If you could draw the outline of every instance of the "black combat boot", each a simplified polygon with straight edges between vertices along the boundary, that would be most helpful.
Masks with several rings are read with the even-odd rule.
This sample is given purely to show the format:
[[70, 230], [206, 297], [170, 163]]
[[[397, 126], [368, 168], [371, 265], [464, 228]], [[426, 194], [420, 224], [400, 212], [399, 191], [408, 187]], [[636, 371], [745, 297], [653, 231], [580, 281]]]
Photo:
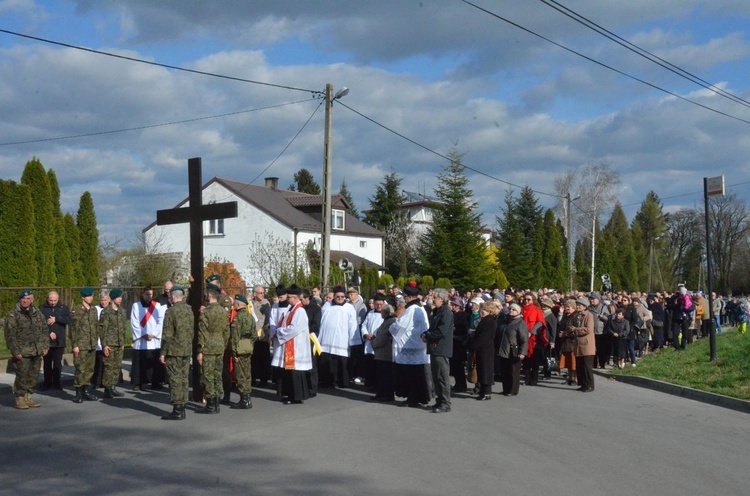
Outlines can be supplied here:
[[117, 390], [116, 386], [113, 386], [111, 389], [111, 394], [115, 397], [123, 397], [124, 395], [124, 393], [123, 393], [118, 390]]
[[113, 391], [112, 393], [112, 388], [108, 387], [104, 387], [104, 391], [103, 398], [106, 399], [110, 399], [114, 398]]
[[236, 403], [231, 406], [231, 409], [252, 409], [252, 404], [251, 399], [249, 394], [242, 394], [240, 400]]
[[162, 416], [161, 419], [166, 420], [185, 420], [185, 406], [173, 406], [173, 411], [169, 414]]
[[83, 398], [83, 389], [85, 388], [77, 387], [76, 388], [76, 393], [75, 397], [73, 401], [76, 403], [81, 403], [84, 401]]
[[81, 387], [81, 395], [83, 400], [86, 401], [98, 401], [98, 398], [90, 393], [86, 387]]
[[218, 398], [208, 398], [206, 401], [206, 405], [201, 409], [200, 409], [195, 413], [206, 414], [211, 414], [218, 413]]

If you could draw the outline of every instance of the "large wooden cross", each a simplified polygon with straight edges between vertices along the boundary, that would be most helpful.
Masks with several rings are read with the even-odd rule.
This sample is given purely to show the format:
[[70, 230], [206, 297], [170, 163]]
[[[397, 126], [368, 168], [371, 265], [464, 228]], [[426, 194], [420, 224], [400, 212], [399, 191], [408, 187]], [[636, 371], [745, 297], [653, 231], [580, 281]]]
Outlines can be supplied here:
[[198, 321], [203, 300], [203, 268], [204, 262], [203, 239], [203, 221], [237, 217], [238, 213], [237, 202], [228, 202], [203, 205], [202, 198], [202, 169], [201, 158], [190, 158], [188, 162], [189, 188], [189, 206], [184, 208], [177, 208], [157, 211], [157, 225], [168, 225], [186, 223], [190, 223], [191, 271], [193, 278], [190, 289], [190, 300], [195, 317], [193, 360], [193, 401], [203, 401], [203, 392], [200, 382], [200, 371], [197, 365], [197, 349]]

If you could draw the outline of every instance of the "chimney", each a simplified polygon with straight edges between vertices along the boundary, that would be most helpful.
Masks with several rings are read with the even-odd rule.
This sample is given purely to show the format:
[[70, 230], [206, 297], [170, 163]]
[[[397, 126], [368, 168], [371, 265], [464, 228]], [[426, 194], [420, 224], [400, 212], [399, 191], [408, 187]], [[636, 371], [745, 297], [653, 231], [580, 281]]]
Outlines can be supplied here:
[[266, 178], [265, 179], [265, 187], [273, 190], [276, 191], [278, 190], [278, 182], [279, 178], [277, 177], [268, 177]]

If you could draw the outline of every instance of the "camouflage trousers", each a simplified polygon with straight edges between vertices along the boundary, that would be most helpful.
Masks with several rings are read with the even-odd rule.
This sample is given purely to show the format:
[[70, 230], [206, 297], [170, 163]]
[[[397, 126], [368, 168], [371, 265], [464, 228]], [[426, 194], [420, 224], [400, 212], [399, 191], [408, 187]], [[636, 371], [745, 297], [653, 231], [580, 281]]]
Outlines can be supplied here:
[[77, 357], [74, 357], [75, 375], [74, 385], [76, 388], [83, 387], [88, 387], [91, 383], [94, 373], [96, 357], [96, 349], [92, 350], [80, 350]]
[[170, 404], [177, 406], [184, 406], [188, 403], [189, 381], [190, 356], [180, 357], [182, 356], [168, 356], [165, 358], [166, 364], [166, 373], [170, 388]]
[[237, 387], [240, 394], [250, 394], [252, 391], [252, 386], [251, 363], [252, 355], [239, 355], [237, 361], [234, 362], [234, 371]]
[[33, 394], [37, 385], [40, 368], [43, 360], [42, 356], [37, 356], [25, 357], [25, 356], [20, 359], [13, 359], [16, 376], [13, 389], [15, 396], [24, 396], [27, 394]]
[[123, 347], [110, 347], [109, 357], [102, 356], [103, 369], [102, 384], [105, 387], [115, 387], [119, 380], [119, 375], [122, 367], [123, 351]]
[[222, 372], [223, 364], [223, 354], [213, 355], [209, 355], [203, 354], [203, 364], [201, 368], [201, 384], [204, 389], [204, 395], [207, 399], [212, 398], [219, 398], [223, 396]]

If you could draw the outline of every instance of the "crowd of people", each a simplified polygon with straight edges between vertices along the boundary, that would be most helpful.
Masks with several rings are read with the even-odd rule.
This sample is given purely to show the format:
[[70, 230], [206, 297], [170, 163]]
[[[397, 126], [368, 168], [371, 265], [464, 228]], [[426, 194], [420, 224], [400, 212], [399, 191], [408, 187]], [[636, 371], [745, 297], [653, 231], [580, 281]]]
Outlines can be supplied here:
[[[574, 292], [565, 294], [556, 290], [479, 289], [472, 291], [436, 288], [423, 293], [414, 281], [403, 287], [381, 285], [367, 302], [355, 287], [338, 286], [323, 295], [319, 288], [276, 287], [270, 302], [263, 286], [254, 286], [249, 294], [228, 295], [222, 288], [218, 274], [206, 279], [205, 301], [192, 304], [185, 289], [166, 281], [163, 294], [155, 298], [152, 288], [144, 288], [128, 312], [123, 306], [123, 291], [117, 288], [101, 294], [95, 307], [93, 287], [80, 290], [81, 303], [71, 310], [61, 303], [57, 292], [49, 292], [46, 302], [37, 309], [32, 290], [23, 291], [5, 321], [5, 337], [16, 371], [14, 394], [19, 410], [40, 407], [33, 398], [41, 365], [45, 374], [40, 389], [61, 389], [62, 356], [67, 345], [73, 350], [75, 370], [75, 403], [99, 400], [91, 388], [100, 384], [106, 401], [124, 396], [116, 387], [122, 379], [122, 362], [126, 345], [132, 345], [131, 383], [134, 389], [160, 390], [168, 383], [172, 410], [161, 418], [182, 421], [188, 404], [191, 366], [200, 368], [199, 388], [205, 401], [197, 413], [219, 414], [221, 404], [244, 410], [252, 409], [251, 388], [275, 385], [277, 398], [285, 404], [299, 404], [317, 395], [320, 389], [359, 387], [372, 393], [371, 401], [400, 402], [403, 406], [447, 413], [452, 409], [452, 398], [460, 395], [482, 401], [492, 400], [494, 383], [500, 382], [502, 396], [517, 396], [521, 383], [532, 387], [555, 376], [582, 392], [595, 391], [594, 368], [636, 366], [640, 357], [672, 345], [678, 351], [727, 324], [746, 332], [749, 311], [747, 300], [691, 293], [681, 284], [674, 293]], [[240, 400], [230, 401], [235, 387]]]

